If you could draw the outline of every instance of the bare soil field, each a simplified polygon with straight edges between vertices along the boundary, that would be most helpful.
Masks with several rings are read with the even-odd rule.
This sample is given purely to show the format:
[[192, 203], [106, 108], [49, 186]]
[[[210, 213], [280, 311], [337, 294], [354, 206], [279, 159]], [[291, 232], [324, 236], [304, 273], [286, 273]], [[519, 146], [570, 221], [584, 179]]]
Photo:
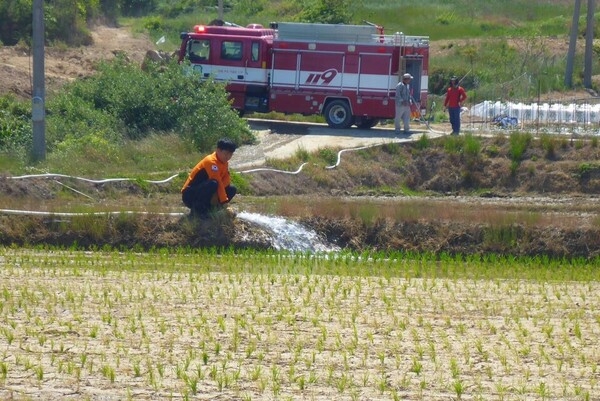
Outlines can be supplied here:
[[[98, 62], [112, 59], [118, 54], [124, 54], [132, 61], [142, 63], [146, 52], [157, 47], [144, 35], [133, 35], [128, 28], [118, 28], [102, 26], [97, 26], [92, 30], [93, 45], [74, 48], [66, 48], [46, 47], [44, 60], [47, 92], [51, 92], [67, 82], [93, 74]], [[0, 46], [0, 94], [11, 93], [22, 99], [30, 99], [32, 91], [33, 60], [30, 49], [17, 46]]]

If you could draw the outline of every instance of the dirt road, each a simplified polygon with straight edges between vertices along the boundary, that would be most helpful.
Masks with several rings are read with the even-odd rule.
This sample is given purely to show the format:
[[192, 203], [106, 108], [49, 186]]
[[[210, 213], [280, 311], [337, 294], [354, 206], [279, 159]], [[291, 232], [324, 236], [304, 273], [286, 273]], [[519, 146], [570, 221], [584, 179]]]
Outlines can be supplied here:
[[425, 124], [413, 123], [412, 135], [395, 135], [392, 126], [379, 126], [369, 129], [361, 129], [354, 127], [347, 129], [333, 129], [324, 124], [308, 123], [284, 122], [271, 120], [249, 119], [250, 128], [255, 131], [258, 141], [257, 145], [245, 146], [239, 148], [231, 162], [232, 169], [243, 169], [264, 164], [266, 159], [277, 159], [289, 157], [300, 151], [312, 152], [322, 148], [349, 149], [373, 146], [394, 142], [406, 142], [414, 140], [425, 133], [432, 137], [441, 136], [443, 127], [433, 127], [429, 129]]

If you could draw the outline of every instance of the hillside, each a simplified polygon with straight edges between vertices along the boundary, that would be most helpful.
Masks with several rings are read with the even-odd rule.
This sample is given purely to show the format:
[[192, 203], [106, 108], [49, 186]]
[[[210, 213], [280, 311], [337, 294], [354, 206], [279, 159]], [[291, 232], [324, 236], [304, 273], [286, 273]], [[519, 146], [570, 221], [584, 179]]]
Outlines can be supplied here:
[[[93, 45], [75, 48], [47, 47], [45, 57], [46, 90], [48, 94], [61, 87], [64, 83], [93, 74], [97, 63], [104, 60], [110, 60], [118, 54], [125, 54], [131, 61], [142, 64], [145, 55], [148, 50], [156, 50], [158, 46], [143, 34], [132, 34], [131, 29], [127, 27], [110, 27], [99, 25], [92, 29]], [[0, 46], [0, 94], [12, 94], [23, 100], [31, 99], [32, 81], [32, 56], [28, 49], [17, 46]], [[474, 39], [452, 39], [432, 41], [430, 51], [431, 62], [435, 64], [435, 59], [451, 56], [456, 49], [468, 45], [480, 44], [483, 39]], [[566, 54], [568, 47], [568, 38], [564, 37], [549, 37], [544, 39], [544, 45], [550, 53], [558, 55]], [[553, 98], [567, 100], [571, 98], [581, 98], [589, 95], [580, 89], [569, 93], [547, 93], [542, 95], [546, 98]], [[512, 45], [518, 45], [518, 39], [511, 39]], [[583, 46], [582, 41], [578, 41], [578, 47]]]
[[[129, 29], [125, 27], [118, 28], [103, 26], [96, 26], [92, 31], [93, 45], [74, 48], [65, 48], [47, 47], [45, 51], [45, 60], [46, 90], [49, 94], [65, 83], [84, 77], [94, 72], [95, 66], [98, 62], [113, 59], [117, 53], [125, 54], [130, 60], [141, 64], [147, 51], [157, 46], [144, 35], [133, 35]], [[18, 46], [0, 46], [0, 94], [11, 93], [22, 99], [30, 99], [32, 90], [32, 57], [29, 50]]]

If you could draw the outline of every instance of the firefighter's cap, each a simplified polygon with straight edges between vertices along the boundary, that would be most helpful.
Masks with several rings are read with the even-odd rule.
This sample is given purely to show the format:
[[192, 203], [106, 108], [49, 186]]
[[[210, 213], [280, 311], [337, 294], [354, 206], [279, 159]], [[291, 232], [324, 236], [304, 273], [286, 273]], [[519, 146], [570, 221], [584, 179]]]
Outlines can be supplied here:
[[407, 73], [406, 73], [401, 77], [404, 79], [413, 79], [413, 76], [411, 74]]

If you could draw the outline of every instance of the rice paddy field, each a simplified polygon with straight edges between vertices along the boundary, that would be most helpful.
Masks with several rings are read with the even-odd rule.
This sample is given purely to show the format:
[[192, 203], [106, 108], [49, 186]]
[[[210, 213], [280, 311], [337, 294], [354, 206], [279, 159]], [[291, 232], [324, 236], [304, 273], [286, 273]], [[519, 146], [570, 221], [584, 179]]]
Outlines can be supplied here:
[[468, 257], [414, 254], [308, 254], [225, 250], [130, 252], [4, 248], [0, 250], [0, 399], [25, 400], [504, 400], [597, 400], [600, 396], [600, 308], [600, 287], [597, 261], [489, 256]]

